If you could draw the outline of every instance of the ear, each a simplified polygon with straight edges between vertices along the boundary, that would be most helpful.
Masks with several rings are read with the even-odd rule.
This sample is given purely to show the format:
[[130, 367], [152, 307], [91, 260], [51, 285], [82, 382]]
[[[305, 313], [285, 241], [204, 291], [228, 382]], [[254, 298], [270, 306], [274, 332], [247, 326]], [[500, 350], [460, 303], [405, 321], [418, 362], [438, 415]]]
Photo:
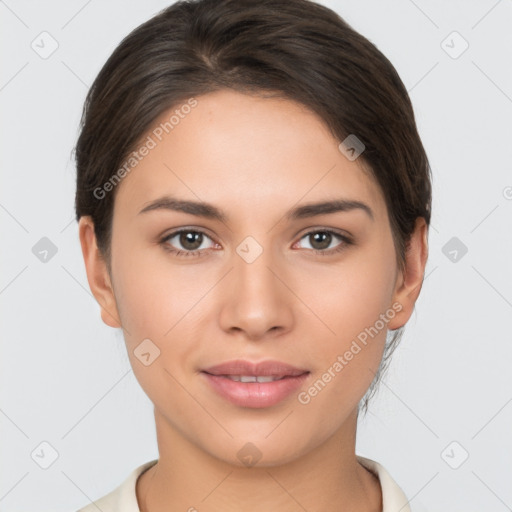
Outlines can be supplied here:
[[90, 216], [82, 216], [79, 221], [79, 236], [89, 284], [91, 290], [101, 308], [101, 317], [104, 323], [111, 327], [117, 328], [121, 326], [114, 294], [106, 263], [98, 247], [94, 230], [94, 224]]
[[397, 329], [406, 324], [412, 314], [415, 303], [420, 293], [423, 282], [426, 263], [428, 255], [428, 229], [424, 218], [418, 217], [406, 251], [404, 271], [399, 273], [397, 280], [393, 297], [393, 305], [396, 301], [403, 307], [388, 324], [388, 329], [393, 330]]

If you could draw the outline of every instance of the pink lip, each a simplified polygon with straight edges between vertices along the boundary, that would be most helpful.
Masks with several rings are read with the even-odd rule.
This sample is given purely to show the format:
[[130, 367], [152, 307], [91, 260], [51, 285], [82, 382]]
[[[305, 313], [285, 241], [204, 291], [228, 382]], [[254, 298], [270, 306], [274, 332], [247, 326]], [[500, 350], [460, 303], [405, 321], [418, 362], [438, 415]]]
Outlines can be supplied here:
[[265, 376], [274, 376], [278, 377], [289, 376], [295, 376], [302, 375], [310, 370], [305, 369], [301, 369], [280, 361], [270, 360], [259, 362], [254, 362], [243, 360], [234, 360], [223, 363], [204, 369], [204, 372], [214, 375], [242, 375]]
[[[208, 382], [217, 393], [232, 403], [241, 407], [256, 408], [269, 407], [278, 403], [284, 399], [303, 384], [310, 372], [278, 361], [267, 361], [256, 363], [240, 360], [235, 360], [211, 367], [201, 372]], [[254, 382], [246, 383], [234, 381], [228, 378], [227, 375], [273, 376], [282, 379], [271, 382], [263, 383]]]

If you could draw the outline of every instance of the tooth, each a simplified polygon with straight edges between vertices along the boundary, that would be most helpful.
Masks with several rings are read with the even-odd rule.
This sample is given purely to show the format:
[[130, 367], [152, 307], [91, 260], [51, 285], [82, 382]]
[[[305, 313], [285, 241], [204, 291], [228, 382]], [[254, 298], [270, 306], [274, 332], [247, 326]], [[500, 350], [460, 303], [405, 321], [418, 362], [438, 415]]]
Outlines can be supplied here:
[[257, 379], [257, 381], [262, 383], [267, 382], [272, 382], [275, 380], [279, 380], [275, 377], [271, 376], [258, 376]]
[[255, 382], [257, 381], [257, 377], [255, 376], [240, 376], [240, 381], [246, 383], [251, 382]]
[[258, 382], [262, 383], [271, 382], [282, 379], [284, 377], [266, 376], [244, 376], [226, 375], [224, 376], [234, 381], [246, 383], [253, 383]]

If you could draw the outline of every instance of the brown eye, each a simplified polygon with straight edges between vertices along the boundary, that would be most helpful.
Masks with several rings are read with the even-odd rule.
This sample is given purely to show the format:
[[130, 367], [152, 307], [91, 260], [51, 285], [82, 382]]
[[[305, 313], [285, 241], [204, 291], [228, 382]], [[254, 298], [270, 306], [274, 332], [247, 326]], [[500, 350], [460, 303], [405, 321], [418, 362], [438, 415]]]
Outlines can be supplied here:
[[310, 234], [309, 237], [310, 242], [313, 248], [317, 250], [324, 250], [328, 248], [332, 240], [332, 234], [328, 232], [315, 232], [317, 233]]
[[190, 250], [197, 250], [201, 245], [203, 237], [202, 233], [191, 231], [182, 231], [179, 235], [179, 242], [185, 249]]
[[[300, 240], [307, 240], [310, 245], [309, 249], [311, 249], [316, 254], [329, 255], [343, 250], [348, 246], [353, 244], [353, 241], [348, 236], [329, 230], [326, 229], [322, 230], [311, 231], [303, 236]], [[335, 244], [336, 239], [341, 243]]]
[[[215, 243], [206, 234], [200, 231], [189, 229], [181, 229], [183, 230], [176, 231], [164, 237], [160, 242], [166, 250], [179, 256], [197, 256], [202, 254], [212, 247]], [[204, 244], [205, 240], [209, 240], [213, 243], [209, 246], [201, 247]]]

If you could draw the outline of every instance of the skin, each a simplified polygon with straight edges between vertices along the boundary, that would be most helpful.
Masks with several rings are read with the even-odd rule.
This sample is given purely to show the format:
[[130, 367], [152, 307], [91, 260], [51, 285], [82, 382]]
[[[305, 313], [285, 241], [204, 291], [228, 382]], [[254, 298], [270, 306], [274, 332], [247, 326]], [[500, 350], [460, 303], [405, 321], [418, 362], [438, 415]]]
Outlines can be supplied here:
[[[134, 374], [153, 404], [160, 461], [138, 479], [136, 491], [141, 512], [177, 510], [224, 511], [381, 511], [382, 497], [378, 479], [356, 460], [355, 449], [358, 404], [374, 378], [383, 354], [386, 332], [385, 327], [306, 405], [299, 403], [296, 392], [275, 406], [256, 410], [234, 405], [217, 395], [200, 376], [199, 370], [231, 359], [280, 360], [311, 372], [301, 390], [306, 390], [348, 349], [355, 337], [397, 302], [403, 308], [387, 324], [387, 329], [397, 329], [408, 321], [421, 288], [427, 256], [427, 225], [419, 218], [406, 256], [405, 272], [399, 273], [386, 205], [380, 187], [362, 170], [362, 159], [348, 160], [320, 118], [291, 100], [260, 97], [224, 90], [197, 97], [198, 104], [118, 185], [113, 218], [111, 276], [97, 247], [91, 218], [80, 218], [79, 233], [89, 284], [101, 308], [102, 319], [109, 327], [122, 328]], [[213, 204], [229, 216], [227, 223], [170, 210], [159, 210], [138, 214], [149, 202], [165, 194]], [[362, 201], [372, 208], [374, 219], [359, 209], [288, 221], [284, 214], [294, 206], [342, 197]], [[175, 256], [165, 250], [159, 239], [181, 227], [203, 230], [202, 257]], [[323, 246], [306, 233], [330, 229], [350, 234], [355, 242], [338, 253], [315, 255], [311, 249], [336, 248], [345, 243], [335, 236]], [[145, 367], [133, 353], [147, 337], [160, 349], [160, 356]], [[248, 235], [255, 239], [264, 252], [249, 264], [235, 250]], [[245, 467], [236, 454], [247, 442], [253, 443], [263, 455], [254, 467]], [[183, 245], [177, 236], [165, 243], [184, 252], [194, 244]], [[165, 113], [155, 126], [171, 114]]]

